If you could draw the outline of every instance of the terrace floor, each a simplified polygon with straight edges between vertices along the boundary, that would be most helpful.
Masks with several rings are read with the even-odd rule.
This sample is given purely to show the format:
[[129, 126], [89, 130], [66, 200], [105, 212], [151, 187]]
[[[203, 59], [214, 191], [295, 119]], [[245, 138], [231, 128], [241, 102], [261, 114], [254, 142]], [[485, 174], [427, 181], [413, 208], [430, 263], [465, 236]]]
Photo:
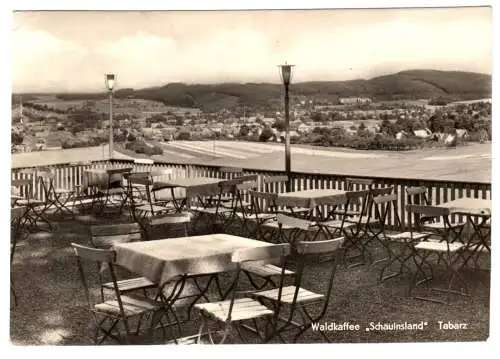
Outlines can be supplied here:
[[[489, 335], [489, 275], [468, 269], [464, 274], [474, 291], [471, 297], [453, 297], [451, 305], [420, 301], [406, 296], [407, 283], [405, 278], [394, 278], [382, 283], [378, 281], [379, 267], [366, 265], [354, 268], [340, 265], [337, 271], [329, 308], [324, 319], [327, 322], [359, 324], [361, 331], [333, 331], [327, 333], [332, 342], [355, 343], [366, 342], [465, 341], [485, 341]], [[16, 345], [41, 345], [45, 344], [78, 345], [92, 344], [89, 337], [91, 317], [86, 308], [86, 303], [76, 265], [70, 246], [71, 242], [88, 245], [88, 229], [90, 223], [103, 224], [117, 221], [117, 219], [99, 218], [92, 215], [79, 215], [76, 220], [53, 220], [57, 227], [51, 232], [32, 233], [18, 245], [13, 265], [13, 277], [19, 302], [17, 307], [11, 309], [10, 326], [10, 341]], [[326, 278], [329, 268], [329, 262], [312, 264], [304, 279], [303, 287], [319, 292], [323, 287], [322, 278]], [[422, 321], [427, 323], [423, 331], [365, 331], [370, 322], [390, 323], [395, 322], [418, 323]], [[438, 322], [467, 323], [467, 329], [457, 330], [440, 330]], [[322, 342], [321, 336], [310, 331], [301, 340], [308, 343]], [[185, 334], [196, 334], [199, 323], [195, 320], [185, 326]], [[181, 235], [175, 229], [167, 233], [154, 233], [155, 238]], [[126, 217], [119, 220], [126, 221]]]

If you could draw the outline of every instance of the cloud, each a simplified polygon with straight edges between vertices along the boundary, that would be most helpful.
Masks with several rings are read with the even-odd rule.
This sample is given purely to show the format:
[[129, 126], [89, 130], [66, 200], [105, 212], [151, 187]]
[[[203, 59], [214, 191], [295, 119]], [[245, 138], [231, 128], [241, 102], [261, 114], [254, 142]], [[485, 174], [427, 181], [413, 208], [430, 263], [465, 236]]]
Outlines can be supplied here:
[[[98, 90], [104, 88], [103, 74], [110, 72], [117, 74], [117, 88], [159, 85], [169, 82], [184, 82], [193, 83], [239, 81], [248, 82], [280, 82], [277, 65], [286, 61], [295, 65], [294, 81], [346, 80], [354, 78], [366, 78], [411, 68], [430, 68], [487, 72], [491, 73], [492, 37], [492, 19], [485, 16], [446, 16], [447, 12], [435, 12], [433, 16], [421, 16], [409, 10], [403, 14], [359, 14], [348, 19], [323, 14], [316, 18], [310, 13], [306, 16], [295, 17], [283, 27], [272, 21], [282, 18], [260, 17], [238, 21], [222, 20], [218, 22], [203, 23], [204, 16], [182, 18], [180, 22], [166, 22], [164, 17], [149, 16], [146, 23], [126, 23], [116, 17], [117, 24], [109, 18], [110, 30], [106, 32], [106, 27], [88, 26], [88, 34], [77, 31], [59, 32], [58, 36], [38, 28], [20, 27], [14, 32], [13, 47], [13, 87], [15, 91], [71, 90]], [[86, 21], [82, 20], [79, 29], [85, 28]]]
[[81, 76], [77, 72], [79, 63], [86, 59], [88, 55], [87, 49], [84, 47], [72, 42], [59, 39], [44, 31], [21, 27], [14, 31], [13, 38], [13, 79], [14, 87], [19, 87], [22, 89], [38, 88], [56, 86], [63, 86], [76, 77]]

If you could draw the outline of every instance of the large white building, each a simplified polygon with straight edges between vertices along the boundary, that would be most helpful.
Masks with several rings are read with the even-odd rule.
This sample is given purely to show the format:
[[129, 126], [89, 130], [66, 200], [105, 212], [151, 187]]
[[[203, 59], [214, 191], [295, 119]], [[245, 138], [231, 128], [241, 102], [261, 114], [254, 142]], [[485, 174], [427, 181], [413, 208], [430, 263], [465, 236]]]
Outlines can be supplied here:
[[362, 97], [348, 97], [346, 98], [339, 98], [339, 103], [342, 104], [368, 104], [372, 103], [372, 100], [370, 98]]

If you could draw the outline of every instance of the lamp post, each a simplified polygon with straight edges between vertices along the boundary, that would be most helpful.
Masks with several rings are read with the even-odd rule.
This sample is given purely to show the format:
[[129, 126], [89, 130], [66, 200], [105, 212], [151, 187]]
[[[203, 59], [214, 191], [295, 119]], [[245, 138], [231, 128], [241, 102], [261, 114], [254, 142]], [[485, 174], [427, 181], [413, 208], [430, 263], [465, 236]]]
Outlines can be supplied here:
[[292, 70], [293, 65], [289, 65], [285, 63], [284, 65], [280, 65], [281, 69], [281, 76], [285, 89], [284, 101], [285, 109], [285, 132], [286, 130], [285, 139], [285, 170], [287, 178], [287, 191], [291, 191], [291, 163], [290, 140], [289, 115], [289, 87], [291, 78]]
[[109, 159], [113, 159], [113, 118], [112, 103], [113, 91], [115, 84], [115, 74], [106, 74], [105, 77], [106, 86], [108, 91], [109, 97]]

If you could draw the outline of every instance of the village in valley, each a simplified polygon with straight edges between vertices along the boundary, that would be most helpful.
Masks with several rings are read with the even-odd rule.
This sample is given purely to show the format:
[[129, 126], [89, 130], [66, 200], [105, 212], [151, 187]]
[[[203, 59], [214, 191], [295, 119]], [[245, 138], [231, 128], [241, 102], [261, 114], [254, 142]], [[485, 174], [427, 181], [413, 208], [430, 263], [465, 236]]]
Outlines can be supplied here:
[[[468, 141], [483, 142], [491, 140], [491, 99], [441, 104], [437, 101], [422, 100], [374, 102], [368, 97], [351, 97], [339, 98], [337, 102], [297, 96], [292, 101], [290, 116], [290, 135], [292, 143], [363, 149], [405, 150], [428, 146], [449, 146]], [[204, 111], [200, 109], [168, 106], [156, 101], [128, 98], [114, 100], [114, 128], [115, 142], [122, 144], [123, 148], [140, 153], [161, 154], [161, 143], [177, 140], [239, 140], [269, 142], [283, 142], [285, 137], [285, 124], [281, 107], [239, 106], [235, 108], [222, 108], [215, 111]], [[45, 95], [26, 99], [17, 96], [13, 101], [12, 116], [12, 152], [24, 152], [98, 146], [108, 141], [109, 125], [107, 100], [63, 100]]]

